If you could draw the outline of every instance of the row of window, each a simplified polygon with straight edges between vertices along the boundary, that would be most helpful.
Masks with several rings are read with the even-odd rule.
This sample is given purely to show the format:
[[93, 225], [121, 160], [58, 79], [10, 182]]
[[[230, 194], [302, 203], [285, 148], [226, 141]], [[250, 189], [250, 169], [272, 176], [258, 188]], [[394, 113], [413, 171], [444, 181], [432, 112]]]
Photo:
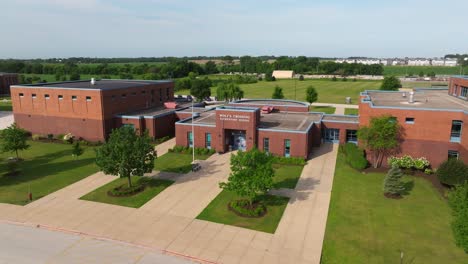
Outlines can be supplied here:
[[[466, 98], [468, 97], [468, 87], [461, 86], [460, 95], [458, 96]], [[458, 94], [458, 90], [459, 86], [457, 85], [454, 86], [454, 90], [453, 94], [456, 95]]]
[[[51, 99], [50, 98], [50, 95], [48, 94], [44, 94], [44, 98], [47, 100]], [[90, 96], [86, 96], [86, 101], [91, 101], [92, 99], [92, 97]], [[72, 95], [71, 98], [73, 100], [77, 100], [78, 98], [78, 96]], [[31, 96], [33, 100], [37, 98], [37, 95], [33, 93]], [[63, 95], [59, 95], [57, 96], [58, 100], [63, 100]], [[24, 96], [24, 94], [23, 93], [19, 93], [20, 98], [23, 98]]]
[[[450, 142], [461, 142], [461, 138], [462, 132], [463, 121], [459, 120], [453, 120], [452, 122], [450, 138]], [[410, 124], [414, 124], [415, 122], [415, 118], [411, 117], [406, 117], [405, 119], [405, 123]]]

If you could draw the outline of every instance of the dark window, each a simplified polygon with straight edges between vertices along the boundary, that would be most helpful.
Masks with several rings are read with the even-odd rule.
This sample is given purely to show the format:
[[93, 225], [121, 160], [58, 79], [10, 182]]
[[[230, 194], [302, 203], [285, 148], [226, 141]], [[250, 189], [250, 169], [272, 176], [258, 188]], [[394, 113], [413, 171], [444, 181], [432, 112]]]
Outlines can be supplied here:
[[290, 152], [291, 148], [290, 144], [291, 144], [289, 139], [285, 139], [284, 142], [284, 156], [286, 157], [290, 157]]
[[32, 98], [35, 99], [36, 98], [36, 94], [32, 94]]
[[116, 98], [116, 96], [114, 95], [113, 96], [112, 94], [111, 99], [113, 102]]
[[138, 94], [136, 92], [132, 92], [132, 96], [136, 96]]
[[162, 102], [162, 89], [159, 89], [159, 101]]
[[143, 91], [140, 93], [145, 94], [146, 94], [146, 91]]
[[188, 145], [189, 147], [193, 147], [193, 136], [192, 132], [188, 132], [187, 135]]
[[264, 138], [263, 141], [263, 150], [265, 153], [269, 153], [269, 138]]
[[62, 95], [58, 95], [58, 99], [61, 100], [63, 99], [63, 96]]
[[24, 97], [24, 94], [23, 93], [19, 93], [20, 98], [21, 97]]
[[357, 143], [357, 130], [346, 130], [346, 142]]
[[461, 89], [461, 93], [460, 96], [463, 97], [467, 97], [468, 93], [468, 87], [463, 87], [462, 85]]
[[166, 88], [166, 98], [169, 99], [169, 97], [170, 89], [168, 88]]
[[448, 153], [448, 159], [453, 159], [451, 158], [459, 159], [459, 152], [457, 151], [449, 150]]
[[205, 146], [207, 149], [211, 149], [211, 133], [206, 133], [205, 136]]
[[86, 101], [91, 101], [92, 100], [91, 96], [86, 96]]
[[44, 95], [45, 99], [50, 99], [50, 98], [49, 94], [46, 94]]
[[72, 96], [72, 100], [77, 100], [77, 96]]
[[452, 123], [450, 139], [451, 142], [461, 142], [461, 138], [462, 128], [463, 122], [459, 120], [453, 120]]
[[122, 98], [126, 98], [126, 94], [122, 94], [121, 96]]
[[415, 118], [410, 117], [406, 117], [405, 122], [405, 123], [410, 124], [414, 124], [415, 122]]

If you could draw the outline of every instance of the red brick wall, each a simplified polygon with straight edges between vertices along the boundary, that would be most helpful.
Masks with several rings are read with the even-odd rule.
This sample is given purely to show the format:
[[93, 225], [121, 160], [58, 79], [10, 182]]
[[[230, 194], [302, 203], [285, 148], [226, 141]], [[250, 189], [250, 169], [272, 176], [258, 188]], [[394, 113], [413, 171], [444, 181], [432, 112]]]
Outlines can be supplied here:
[[[300, 112], [308, 112], [308, 106], [290, 106], [272, 105], [268, 105], [271, 106], [277, 111]], [[253, 102], [251, 103], [246, 104], [244, 103], [240, 104], [232, 103], [228, 104], [231, 106], [238, 107], [252, 107], [261, 108], [266, 105], [262, 104], [256, 104]]]
[[290, 153], [291, 157], [298, 157], [306, 159], [308, 155], [308, 134], [300, 133], [289, 133], [272, 131], [258, 130], [258, 147], [260, 150], [264, 150], [263, 141], [264, 138], [269, 138], [270, 142], [270, 153], [274, 155], [280, 156], [284, 156], [285, 142], [286, 138], [290, 140], [291, 146]]
[[326, 121], [328, 122], [322, 122], [322, 131], [328, 128], [337, 129], [341, 130], [340, 131], [339, 134], [339, 143], [342, 144], [346, 143], [346, 130], [358, 130], [359, 125], [355, 123], [346, 123], [332, 122]]
[[173, 114], [163, 116], [153, 119], [154, 121], [154, 137], [157, 138], [161, 138], [167, 136], [174, 136], [175, 134], [175, 123], [178, 119], [174, 112]]
[[[223, 152], [223, 150], [215, 147], [221, 145], [219, 141], [223, 141], [220, 135], [216, 134], [216, 127], [198, 126], [194, 126], [194, 135], [195, 135], [194, 139], [195, 147], [200, 148], [205, 148], [206, 139], [205, 137], [206, 133], [211, 133], [211, 140], [212, 140], [211, 144], [212, 148], [219, 152]], [[176, 127], [176, 145], [181, 146], [188, 146], [188, 133], [192, 131], [192, 126], [188, 125], [180, 125], [179, 123]]]
[[[449, 88], [449, 92], [447, 92], [451, 95], [458, 96], [460, 96], [461, 90], [461, 86], [468, 87], [468, 79], [456, 78], [452, 78], [450, 79]], [[457, 86], [458, 87], [455, 92], [455, 87]]]
[[[253, 112], [249, 111], [227, 110], [221, 110], [217, 109], [216, 112], [216, 133], [220, 138], [224, 139], [226, 136], [225, 130], [244, 130], [246, 133], [247, 151], [254, 147], [257, 140], [257, 125], [260, 119], [260, 111], [255, 111]], [[228, 147], [223, 140], [218, 140], [216, 145], [214, 145], [218, 152], [225, 152]], [[225, 118], [230, 117], [232, 118]]]
[[[441, 164], [440, 163], [447, 159], [448, 150], [459, 150], [461, 159], [468, 162], [468, 158], [466, 152], [468, 145], [468, 116], [460, 112], [439, 111], [419, 110], [391, 109], [370, 108], [368, 104], [364, 103], [360, 103], [360, 112], [359, 121], [360, 125], [368, 125], [371, 117], [377, 117], [385, 114], [395, 116], [402, 128], [402, 137], [403, 141], [401, 142], [399, 155], [407, 154], [416, 157], [427, 157], [435, 169]], [[450, 143], [450, 137], [452, 120], [461, 120], [463, 123], [461, 143]], [[405, 124], [405, 117], [410, 117], [415, 118], [415, 124]]]

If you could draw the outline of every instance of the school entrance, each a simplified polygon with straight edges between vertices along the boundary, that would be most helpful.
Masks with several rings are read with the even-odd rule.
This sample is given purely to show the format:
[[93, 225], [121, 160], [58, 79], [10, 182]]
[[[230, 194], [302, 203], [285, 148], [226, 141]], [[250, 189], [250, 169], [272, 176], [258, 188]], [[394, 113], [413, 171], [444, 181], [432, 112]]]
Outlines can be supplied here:
[[244, 130], [226, 130], [226, 138], [228, 142], [228, 146], [229, 150], [238, 150], [245, 151], [247, 147], [246, 136], [246, 131]]

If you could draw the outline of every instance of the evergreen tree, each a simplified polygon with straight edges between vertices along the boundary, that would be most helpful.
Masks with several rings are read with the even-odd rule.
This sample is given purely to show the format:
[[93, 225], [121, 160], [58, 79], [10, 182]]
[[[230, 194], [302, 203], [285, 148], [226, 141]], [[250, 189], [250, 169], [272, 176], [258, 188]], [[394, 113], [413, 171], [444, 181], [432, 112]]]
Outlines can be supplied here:
[[73, 156], [77, 158], [78, 157], [82, 155], [84, 151], [82, 147], [81, 147], [79, 142], [78, 141], [73, 145], [72, 154]]
[[401, 179], [403, 176], [403, 174], [401, 170], [398, 166], [392, 166], [392, 167], [388, 172], [384, 180], [383, 188], [384, 192], [384, 195], [388, 195], [396, 197], [396, 196], [400, 196], [401, 192], [405, 189], [404, 188], [402, 184]]
[[277, 86], [276, 85], [273, 93], [272, 98], [273, 99], [283, 99], [284, 97], [284, 95], [281, 87]]

